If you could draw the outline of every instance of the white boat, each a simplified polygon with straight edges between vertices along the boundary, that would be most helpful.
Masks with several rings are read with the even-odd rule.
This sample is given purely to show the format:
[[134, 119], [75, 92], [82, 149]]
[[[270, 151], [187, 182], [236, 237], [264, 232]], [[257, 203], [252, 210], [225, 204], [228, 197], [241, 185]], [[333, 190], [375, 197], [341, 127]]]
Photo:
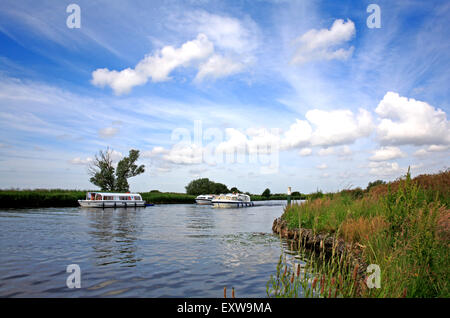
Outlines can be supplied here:
[[145, 203], [140, 194], [134, 193], [117, 193], [95, 192], [87, 192], [85, 200], [78, 200], [78, 203], [83, 207], [113, 208], [132, 207], [144, 207]]
[[246, 195], [247, 194], [235, 193], [231, 193], [227, 194], [222, 194], [216, 197], [211, 201], [214, 208], [228, 208], [245, 207], [252, 206], [255, 204], [250, 200], [250, 196]]
[[215, 197], [215, 195], [200, 195], [195, 198], [197, 205], [209, 205], [213, 204], [211, 202]]

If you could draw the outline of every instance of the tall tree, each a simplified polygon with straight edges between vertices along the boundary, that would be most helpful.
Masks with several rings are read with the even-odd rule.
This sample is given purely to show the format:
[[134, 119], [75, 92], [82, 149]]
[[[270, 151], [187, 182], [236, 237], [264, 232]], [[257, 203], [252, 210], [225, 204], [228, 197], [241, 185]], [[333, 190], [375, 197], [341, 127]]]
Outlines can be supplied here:
[[90, 182], [97, 186], [101, 188], [102, 191], [114, 191], [115, 187], [115, 175], [114, 177], [115, 170], [110, 150], [109, 147], [106, 151], [100, 150], [98, 154], [96, 154], [93, 160], [88, 167], [88, 172], [91, 177]]
[[138, 175], [145, 172], [145, 166], [141, 165], [139, 166], [135, 164], [139, 157], [139, 150], [132, 149], [129, 153], [129, 156], [124, 158], [118, 163], [116, 171], [116, 181], [115, 190], [121, 192], [129, 192], [129, 185], [127, 179]]
[[144, 164], [139, 166], [135, 164], [139, 157], [139, 150], [130, 150], [128, 157], [125, 157], [119, 161], [116, 169], [114, 167], [110, 149], [109, 148], [105, 151], [100, 150], [91, 163], [88, 168], [88, 173], [91, 175], [90, 182], [101, 188], [102, 191], [112, 191], [129, 192], [129, 185], [127, 179], [145, 172], [145, 168]]

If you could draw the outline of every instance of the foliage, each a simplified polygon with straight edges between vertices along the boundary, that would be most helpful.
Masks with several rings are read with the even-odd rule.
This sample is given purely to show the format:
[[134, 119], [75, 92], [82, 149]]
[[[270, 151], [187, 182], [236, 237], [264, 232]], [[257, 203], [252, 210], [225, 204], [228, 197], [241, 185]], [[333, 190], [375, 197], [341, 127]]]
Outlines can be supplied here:
[[118, 163], [116, 168], [114, 168], [111, 150], [107, 149], [106, 151], [100, 150], [99, 154], [95, 155], [94, 159], [89, 166], [88, 170], [90, 175], [91, 175], [90, 182], [99, 187], [100, 187], [101, 191], [115, 192], [113, 191], [122, 192], [128, 192], [129, 190], [128, 178], [136, 176], [146, 171], [144, 165], [137, 166], [135, 163], [139, 158], [139, 150], [130, 149], [128, 156], [121, 159]]
[[211, 181], [207, 178], [202, 178], [191, 181], [185, 188], [186, 188], [186, 193], [190, 195], [211, 194], [217, 194], [226, 193], [230, 192], [229, 191], [225, 184], [218, 183]]
[[262, 196], [267, 198], [270, 197], [271, 193], [270, 189], [267, 188], [263, 191]]

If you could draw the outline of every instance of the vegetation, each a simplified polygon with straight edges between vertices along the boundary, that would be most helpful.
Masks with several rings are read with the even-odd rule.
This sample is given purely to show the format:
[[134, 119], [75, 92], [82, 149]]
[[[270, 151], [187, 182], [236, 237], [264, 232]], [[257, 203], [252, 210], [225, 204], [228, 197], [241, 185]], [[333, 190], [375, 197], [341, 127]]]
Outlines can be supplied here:
[[[37, 189], [35, 190], [0, 190], [0, 208], [27, 208], [50, 207], [74, 207], [78, 206], [77, 200], [85, 199], [87, 192], [96, 190], [70, 190], [54, 189], [50, 190], [42, 189]], [[140, 192], [141, 195], [145, 201], [157, 204], [186, 203], [195, 203], [195, 196], [189, 195], [182, 193], [164, 193], [156, 190], [153, 190], [149, 192]]]
[[267, 188], [263, 191], [262, 196], [267, 198], [270, 197], [271, 194], [270, 189]]
[[[300, 288], [305, 296], [336, 297], [449, 297], [449, 274], [450, 214], [449, 206], [450, 188], [450, 169], [434, 175], [421, 175], [412, 180], [409, 171], [405, 177], [388, 184], [378, 182], [364, 191], [360, 189], [347, 190], [310, 199], [304, 204], [296, 204], [286, 207], [282, 218], [288, 222], [290, 228], [305, 228], [312, 229], [317, 233], [332, 233], [336, 239], [340, 238], [353, 245], [359, 247], [362, 263], [379, 265], [381, 272], [381, 288], [367, 288], [366, 284], [358, 279], [360, 273], [350, 260], [352, 255], [335, 253], [334, 246], [332, 255], [326, 259], [323, 255], [319, 255], [320, 261], [312, 257], [303, 275], [297, 275], [280, 260], [276, 276], [271, 278], [268, 285], [268, 294], [275, 297], [297, 296]], [[281, 273], [284, 265], [286, 269]]]
[[190, 182], [185, 188], [186, 188], [186, 192], [187, 194], [197, 196], [203, 194], [215, 194], [228, 193], [229, 191], [226, 185], [222, 184], [223, 183], [218, 183], [211, 181], [207, 178], [200, 178], [202, 179], [197, 179]]
[[133, 149], [129, 151], [129, 156], [121, 159], [118, 163], [116, 168], [114, 168], [113, 163], [112, 154], [108, 148], [105, 152], [101, 150], [95, 157], [88, 169], [90, 176], [91, 174], [90, 182], [99, 187], [100, 187], [101, 191], [115, 192], [113, 191], [122, 192], [129, 192], [129, 185], [127, 179], [139, 175], [145, 171], [144, 165], [137, 166], [135, 163], [139, 157], [139, 150], [135, 150]]

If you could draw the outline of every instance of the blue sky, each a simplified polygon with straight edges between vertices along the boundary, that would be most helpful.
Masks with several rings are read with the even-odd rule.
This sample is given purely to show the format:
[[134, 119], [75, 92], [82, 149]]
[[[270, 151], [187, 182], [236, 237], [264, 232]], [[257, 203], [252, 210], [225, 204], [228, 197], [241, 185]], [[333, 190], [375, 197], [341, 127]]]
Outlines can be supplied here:
[[[86, 167], [96, 152], [109, 147], [117, 161], [132, 148], [141, 150], [141, 163], [146, 165], [146, 173], [129, 180], [133, 191], [184, 191], [184, 186], [193, 178], [204, 177], [257, 194], [268, 187], [274, 192], [285, 192], [288, 186], [305, 193], [321, 189], [325, 192], [366, 185], [375, 179], [392, 180], [402, 176], [410, 165], [413, 175], [436, 172], [448, 167], [450, 143], [449, 105], [450, 61], [449, 32], [450, 4], [445, 1], [99, 1], [4, 1], [0, 15], [0, 188], [91, 188]], [[80, 6], [81, 28], [68, 28], [66, 8], [71, 2]], [[372, 2], [380, 7], [381, 28], [368, 28], [366, 21], [371, 14], [365, 10]]]

